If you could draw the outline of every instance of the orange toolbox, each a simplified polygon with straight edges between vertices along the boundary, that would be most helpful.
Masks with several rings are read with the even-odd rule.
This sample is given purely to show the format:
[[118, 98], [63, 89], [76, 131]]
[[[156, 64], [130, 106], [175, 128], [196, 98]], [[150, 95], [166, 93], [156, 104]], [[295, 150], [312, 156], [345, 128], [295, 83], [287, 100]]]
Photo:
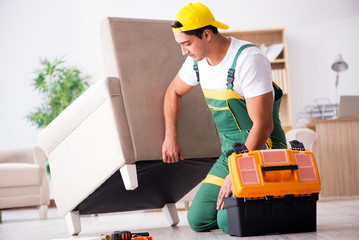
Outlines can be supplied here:
[[229, 226], [229, 234], [236, 236], [249, 236], [282, 233], [291, 233], [316, 231], [316, 204], [321, 187], [319, 174], [313, 153], [305, 149], [301, 142], [295, 140], [290, 142], [293, 148], [289, 149], [276, 149], [268, 150], [248, 151], [244, 144], [237, 143], [232, 146], [235, 151], [228, 159], [228, 163], [233, 189], [233, 197], [225, 198], [224, 204], [227, 211]]

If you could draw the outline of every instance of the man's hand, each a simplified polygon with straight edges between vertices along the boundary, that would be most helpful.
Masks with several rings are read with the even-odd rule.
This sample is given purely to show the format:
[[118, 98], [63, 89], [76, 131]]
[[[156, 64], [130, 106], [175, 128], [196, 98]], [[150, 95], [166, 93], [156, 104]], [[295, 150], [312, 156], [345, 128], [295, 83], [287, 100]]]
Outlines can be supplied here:
[[223, 198], [226, 197], [230, 197], [233, 191], [232, 185], [229, 173], [224, 180], [224, 181], [220, 190], [217, 201], [217, 210], [224, 209], [224, 203]]
[[179, 159], [183, 160], [183, 156], [181, 148], [177, 140], [177, 121], [179, 116], [181, 105], [181, 97], [191, 91], [194, 87], [187, 84], [180, 79], [179, 75], [178, 73], [171, 83], [166, 92], [164, 100], [164, 107], [165, 129], [165, 139], [162, 146], [162, 157], [164, 162], [169, 163], [174, 163], [179, 161]]
[[166, 137], [163, 143], [162, 148], [162, 154], [163, 162], [168, 163], [174, 163], [179, 161], [179, 159], [183, 160], [183, 154], [180, 145], [177, 140], [176, 138], [170, 137]]

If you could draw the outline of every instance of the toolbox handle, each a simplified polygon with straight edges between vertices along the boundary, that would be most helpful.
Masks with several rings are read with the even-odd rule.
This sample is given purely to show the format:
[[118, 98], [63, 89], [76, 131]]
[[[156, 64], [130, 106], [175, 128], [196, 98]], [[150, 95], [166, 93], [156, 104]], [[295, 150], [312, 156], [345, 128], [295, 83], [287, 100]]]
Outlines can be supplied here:
[[298, 165], [284, 165], [280, 166], [262, 166], [262, 170], [263, 172], [268, 171], [273, 171], [290, 170], [296, 170], [298, 169]]
[[248, 151], [248, 150], [245, 144], [237, 142], [231, 145], [234, 150], [237, 153], [235, 154], [243, 153], [247, 153]]
[[292, 150], [298, 150], [305, 151], [305, 148], [303, 143], [297, 140], [293, 140], [289, 142], [292, 148]]

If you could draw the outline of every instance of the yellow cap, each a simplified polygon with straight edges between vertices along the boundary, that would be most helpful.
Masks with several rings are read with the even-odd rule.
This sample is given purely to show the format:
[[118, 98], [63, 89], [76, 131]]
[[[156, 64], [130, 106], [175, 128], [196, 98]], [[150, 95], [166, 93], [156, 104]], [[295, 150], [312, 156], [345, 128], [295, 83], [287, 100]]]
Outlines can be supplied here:
[[180, 11], [178, 12], [175, 20], [179, 22], [183, 25], [183, 27], [177, 28], [172, 28], [174, 33], [175, 32], [180, 32], [193, 30], [201, 28], [210, 25], [222, 29], [226, 29], [230, 28], [227, 25], [215, 20], [215, 19], [212, 13], [208, 7], [201, 3], [189, 3], [189, 4], [180, 9]]

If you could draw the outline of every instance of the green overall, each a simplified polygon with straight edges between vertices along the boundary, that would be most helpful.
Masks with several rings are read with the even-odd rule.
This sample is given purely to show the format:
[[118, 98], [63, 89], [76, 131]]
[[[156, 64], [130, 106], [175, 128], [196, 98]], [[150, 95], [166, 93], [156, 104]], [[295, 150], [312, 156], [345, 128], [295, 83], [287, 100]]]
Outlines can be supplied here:
[[[216, 211], [218, 194], [226, 176], [229, 174], [227, 157], [233, 153], [232, 144], [236, 142], [245, 143], [253, 123], [250, 118], [247, 111], [245, 99], [240, 96], [233, 90], [234, 73], [238, 58], [244, 48], [256, 46], [252, 44], [246, 44], [239, 49], [235, 57], [232, 65], [228, 72], [227, 83], [227, 89], [222, 91], [203, 90], [205, 98], [210, 109], [220, 137], [222, 144], [221, 148], [222, 154], [211, 169], [197, 193], [195, 198], [191, 205], [187, 216], [189, 224], [194, 231], [202, 232], [220, 228], [228, 234], [228, 223], [226, 209]], [[287, 148], [284, 131], [283, 131], [279, 117], [279, 110], [281, 99], [283, 94], [281, 89], [273, 82], [273, 86], [275, 94], [275, 98], [273, 106], [273, 120], [274, 128], [263, 149], [280, 148]], [[198, 63], [196, 61], [193, 67], [196, 72], [198, 80], [199, 81]]]

